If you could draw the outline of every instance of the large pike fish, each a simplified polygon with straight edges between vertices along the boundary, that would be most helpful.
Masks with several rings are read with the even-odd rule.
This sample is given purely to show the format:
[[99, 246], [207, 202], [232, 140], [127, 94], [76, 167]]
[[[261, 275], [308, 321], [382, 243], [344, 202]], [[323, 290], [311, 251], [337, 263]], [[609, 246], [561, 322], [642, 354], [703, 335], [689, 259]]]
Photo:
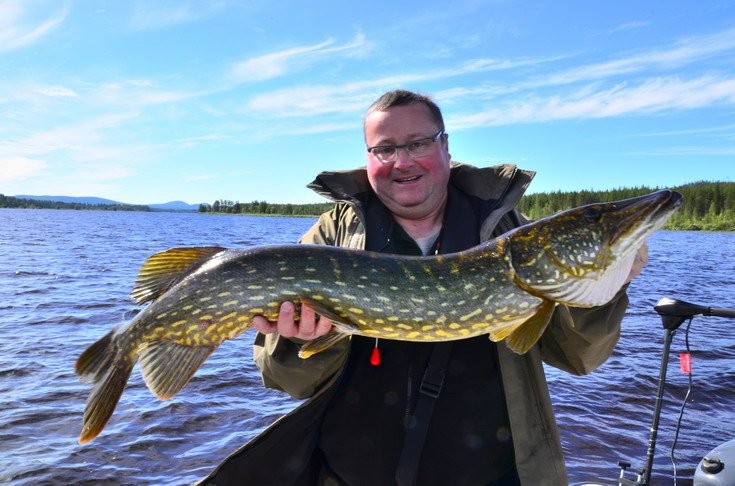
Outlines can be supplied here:
[[117, 327], [87, 349], [76, 362], [77, 374], [94, 384], [85, 409], [80, 443], [88, 442], [99, 434], [112, 414], [134, 366], [139, 360], [146, 385], [159, 399], [172, 399], [222, 341], [236, 338], [250, 327], [253, 316], [260, 315], [275, 321], [280, 303], [287, 301], [304, 304], [334, 321], [334, 331], [303, 346], [300, 355], [305, 359], [351, 334], [388, 339], [428, 342], [448, 341], [486, 334], [494, 341], [504, 340], [515, 352], [524, 353], [541, 337], [556, 303], [585, 308], [605, 304], [620, 290], [630, 270], [636, 250], [652, 232], [661, 227], [680, 204], [682, 195], [671, 191], [662, 191], [613, 203], [592, 204], [572, 209], [518, 228], [471, 249], [454, 254], [425, 257], [400, 256], [316, 245], [296, 245], [234, 249], [212, 248], [176, 248], [153, 255], [144, 263], [131, 296], [140, 303], [153, 301], [130, 322]]

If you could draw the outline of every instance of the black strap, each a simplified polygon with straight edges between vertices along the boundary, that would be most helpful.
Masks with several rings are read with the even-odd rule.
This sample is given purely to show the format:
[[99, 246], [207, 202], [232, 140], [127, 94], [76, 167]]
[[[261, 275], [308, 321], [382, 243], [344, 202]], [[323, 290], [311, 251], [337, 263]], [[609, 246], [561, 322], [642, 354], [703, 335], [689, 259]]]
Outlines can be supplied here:
[[441, 391], [452, 346], [452, 342], [443, 342], [435, 344], [421, 383], [414, 413], [408, 417], [404, 442], [396, 472], [396, 479], [399, 486], [412, 486], [415, 482], [419, 462], [437, 398]]

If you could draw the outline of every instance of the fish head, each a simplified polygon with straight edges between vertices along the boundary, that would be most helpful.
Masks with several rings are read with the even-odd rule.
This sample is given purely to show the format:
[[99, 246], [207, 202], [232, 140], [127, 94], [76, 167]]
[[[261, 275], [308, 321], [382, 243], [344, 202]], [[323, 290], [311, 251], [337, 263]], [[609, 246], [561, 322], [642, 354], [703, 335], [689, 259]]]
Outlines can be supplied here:
[[576, 307], [590, 307], [604, 304], [610, 301], [623, 285], [629, 274], [637, 250], [653, 232], [662, 227], [682, 202], [682, 195], [669, 189], [650, 194], [614, 202], [589, 204], [568, 210], [519, 228], [507, 235], [510, 243], [511, 259], [517, 283], [528, 292], [543, 298]]

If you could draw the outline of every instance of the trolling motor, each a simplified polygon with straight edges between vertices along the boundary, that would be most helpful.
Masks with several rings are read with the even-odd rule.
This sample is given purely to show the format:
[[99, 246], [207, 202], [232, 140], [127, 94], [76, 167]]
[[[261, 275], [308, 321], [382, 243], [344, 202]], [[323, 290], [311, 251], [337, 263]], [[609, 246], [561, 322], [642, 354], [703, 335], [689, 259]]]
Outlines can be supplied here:
[[[664, 347], [660, 369], [653, 421], [650, 434], [645, 467], [639, 473], [636, 482], [624, 478], [625, 471], [630, 465], [626, 463], [619, 463], [621, 470], [619, 481], [619, 486], [648, 486], [650, 482], [662, 405], [669, 356], [672, 338], [678, 328], [685, 322], [696, 316], [713, 316], [735, 318], [735, 310], [697, 305], [671, 298], [663, 298], [654, 306], [654, 310], [661, 316], [664, 329]], [[697, 469], [703, 471], [699, 478], [695, 475], [694, 484], [698, 486], [735, 485], [735, 439], [717, 448], [704, 458]], [[725, 460], [729, 463], [729, 467], [725, 467]], [[729, 448], [724, 447], [730, 444]]]

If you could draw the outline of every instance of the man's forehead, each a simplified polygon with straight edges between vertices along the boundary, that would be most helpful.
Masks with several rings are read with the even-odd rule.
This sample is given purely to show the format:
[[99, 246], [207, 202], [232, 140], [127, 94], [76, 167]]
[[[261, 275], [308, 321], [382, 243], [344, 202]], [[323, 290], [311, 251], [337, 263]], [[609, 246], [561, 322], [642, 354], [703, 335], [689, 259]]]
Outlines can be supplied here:
[[[378, 137], [382, 139], [396, 137], [406, 138], [432, 136], [434, 129], [438, 130], [428, 107], [421, 103], [413, 103], [409, 105], [398, 106], [370, 112], [365, 116], [364, 133], [366, 138]], [[427, 130], [433, 132], [427, 134]]]

